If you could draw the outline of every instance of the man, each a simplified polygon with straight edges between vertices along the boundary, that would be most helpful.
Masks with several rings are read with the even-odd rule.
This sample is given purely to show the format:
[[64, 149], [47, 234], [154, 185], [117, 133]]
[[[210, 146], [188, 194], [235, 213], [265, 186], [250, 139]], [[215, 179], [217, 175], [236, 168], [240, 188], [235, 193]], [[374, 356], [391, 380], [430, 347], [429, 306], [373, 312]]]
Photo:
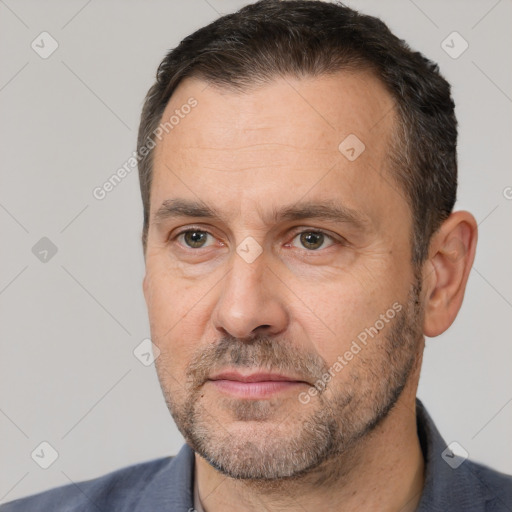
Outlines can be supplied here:
[[460, 308], [478, 240], [475, 218], [466, 211], [453, 212], [457, 183], [456, 122], [449, 86], [432, 63], [391, 34], [383, 22], [334, 3], [264, 0], [220, 19], [188, 37], [164, 59], [144, 105], [138, 139], [139, 170], [144, 212], [143, 242], [146, 270], [143, 287], [149, 313], [152, 339], [159, 352], [155, 365], [167, 406], [187, 442], [178, 455], [132, 466], [91, 481], [52, 490], [2, 506], [1, 512], [41, 510], [256, 511], [265, 510], [512, 511], [512, 478], [457, 456], [449, 450], [416, 394], [425, 336], [437, 336], [450, 327]]

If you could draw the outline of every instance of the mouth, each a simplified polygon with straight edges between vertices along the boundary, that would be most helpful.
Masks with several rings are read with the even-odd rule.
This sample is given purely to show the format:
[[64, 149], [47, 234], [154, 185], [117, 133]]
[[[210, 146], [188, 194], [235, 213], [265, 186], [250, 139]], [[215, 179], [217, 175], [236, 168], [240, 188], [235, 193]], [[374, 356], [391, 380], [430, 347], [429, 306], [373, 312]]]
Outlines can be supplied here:
[[267, 398], [276, 394], [297, 389], [299, 386], [310, 385], [309, 383], [297, 377], [271, 373], [258, 372], [245, 375], [234, 371], [226, 371], [209, 378], [207, 382], [212, 384], [215, 388], [219, 392], [240, 398], [255, 399], [262, 399]]

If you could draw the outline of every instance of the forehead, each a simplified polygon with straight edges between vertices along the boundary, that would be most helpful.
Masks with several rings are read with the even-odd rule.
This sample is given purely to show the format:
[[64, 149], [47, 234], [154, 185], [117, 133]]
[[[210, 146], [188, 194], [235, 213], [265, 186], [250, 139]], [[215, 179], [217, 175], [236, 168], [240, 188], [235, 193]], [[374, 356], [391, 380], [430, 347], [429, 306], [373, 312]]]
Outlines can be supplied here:
[[392, 123], [393, 100], [381, 82], [369, 71], [344, 71], [333, 74], [300, 79], [289, 77], [277, 78], [269, 83], [244, 92], [230, 90], [195, 79], [185, 79], [174, 92], [162, 117], [163, 123], [182, 109], [193, 96], [197, 101], [197, 105], [187, 117], [180, 119], [179, 124], [173, 127], [163, 145], [177, 145], [182, 150], [221, 147], [234, 150], [241, 145], [264, 142], [296, 145], [301, 142], [304, 150], [337, 150], [340, 138], [353, 132], [365, 141], [367, 148], [377, 151], [383, 144], [382, 135], [389, 133]]
[[[327, 76], [301, 78], [283, 77], [248, 91], [236, 92], [211, 85], [197, 79], [186, 79], [176, 89], [161, 119], [163, 124], [174, 116], [173, 126], [154, 149], [153, 184], [151, 194], [151, 209], [156, 210], [163, 201], [174, 195], [185, 195], [208, 202], [214, 200], [217, 206], [224, 204], [239, 215], [242, 209], [241, 198], [262, 208], [265, 203], [291, 202], [307, 194], [309, 199], [330, 195], [332, 199], [340, 193], [348, 204], [367, 208], [369, 214], [380, 215], [376, 203], [369, 204], [368, 197], [381, 193], [396, 201], [397, 187], [389, 176], [383, 179], [394, 121], [394, 103], [383, 84], [369, 71], [344, 71]], [[184, 106], [192, 101], [197, 102], [193, 109]]]

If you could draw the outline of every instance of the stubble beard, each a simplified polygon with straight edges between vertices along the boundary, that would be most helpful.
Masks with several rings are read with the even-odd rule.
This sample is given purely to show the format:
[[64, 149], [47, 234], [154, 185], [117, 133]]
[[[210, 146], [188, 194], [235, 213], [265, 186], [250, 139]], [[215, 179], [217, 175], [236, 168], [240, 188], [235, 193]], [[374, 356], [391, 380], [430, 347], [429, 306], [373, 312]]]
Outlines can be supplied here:
[[[362, 440], [386, 417], [398, 400], [421, 356], [419, 352], [423, 312], [420, 300], [421, 282], [418, 278], [410, 290], [407, 303], [390, 323], [389, 332], [374, 339], [342, 370], [344, 380], [341, 386], [334, 387], [337, 376], [333, 377], [333, 384], [304, 404], [294, 397], [285, 401], [287, 415], [279, 411], [280, 400], [247, 400], [219, 397], [217, 403], [205, 402], [204, 382], [214, 367], [265, 368], [274, 372], [300, 372], [308, 382], [314, 382], [328, 371], [325, 361], [315, 354], [298, 354], [293, 347], [262, 335], [249, 342], [226, 337], [194, 358], [188, 370], [188, 382], [178, 389], [175, 385], [172, 394], [166, 382], [165, 358], [157, 358], [156, 366], [165, 400], [178, 428], [190, 446], [213, 467], [231, 478], [264, 483], [284, 479], [299, 479], [329, 465], [332, 460], [341, 457]], [[229, 421], [224, 424], [215, 413], [220, 408]], [[320, 480], [329, 478], [323, 473]]]

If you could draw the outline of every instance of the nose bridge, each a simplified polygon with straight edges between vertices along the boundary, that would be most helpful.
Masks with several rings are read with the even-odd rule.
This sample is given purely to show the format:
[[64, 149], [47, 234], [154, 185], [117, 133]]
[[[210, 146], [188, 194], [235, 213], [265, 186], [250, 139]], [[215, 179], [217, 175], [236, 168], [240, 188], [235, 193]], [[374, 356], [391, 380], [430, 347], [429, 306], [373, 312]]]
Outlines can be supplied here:
[[287, 320], [287, 314], [283, 303], [280, 299], [277, 285], [272, 282], [276, 279], [268, 269], [265, 255], [261, 254], [253, 260], [247, 260], [237, 252], [231, 258], [229, 271], [222, 283], [218, 299], [213, 316], [213, 320], [217, 329], [225, 330], [233, 336], [240, 338], [249, 337], [254, 330], [264, 326], [268, 334], [277, 333], [285, 328]]

